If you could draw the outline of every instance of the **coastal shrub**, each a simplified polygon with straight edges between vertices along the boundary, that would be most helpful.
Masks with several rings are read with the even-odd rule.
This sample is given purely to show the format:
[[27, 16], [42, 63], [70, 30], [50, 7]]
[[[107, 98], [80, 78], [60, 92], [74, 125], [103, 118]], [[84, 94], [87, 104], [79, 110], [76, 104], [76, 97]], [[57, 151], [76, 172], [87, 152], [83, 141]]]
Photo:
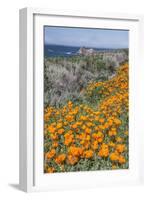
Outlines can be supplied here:
[[56, 105], [60, 106], [66, 102], [66, 100], [71, 99], [77, 101], [81, 98], [83, 88], [85, 88], [88, 83], [92, 81], [105, 81], [115, 75], [116, 68], [121, 62], [126, 60], [127, 53], [123, 51], [119, 52], [108, 52], [100, 53], [97, 55], [84, 56], [78, 55], [80, 56], [62, 57], [57, 57], [45, 58], [44, 63], [44, 100], [45, 106], [50, 105]]

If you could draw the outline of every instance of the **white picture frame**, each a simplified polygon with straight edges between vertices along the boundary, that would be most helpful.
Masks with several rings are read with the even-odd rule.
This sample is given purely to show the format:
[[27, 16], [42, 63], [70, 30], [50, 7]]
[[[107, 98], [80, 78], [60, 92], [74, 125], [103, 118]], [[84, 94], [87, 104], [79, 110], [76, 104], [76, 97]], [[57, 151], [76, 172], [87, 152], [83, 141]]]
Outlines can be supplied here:
[[[142, 75], [142, 68], [137, 66], [143, 66], [143, 16], [137, 15], [121, 14], [97, 12], [97, 13], [85, 11], [59, 11], [44, 9], [28, 8], [20, 9], [20, 91], [20, 146], [19, 150], [20, 154], [20, 159], [19, 163], [20, 169], [20, 189], [26, 192], [41, 191], [45, 191], [61, 189], [86, 188], [93, 187], [114, 185], [131, 185], [143, 183], [143, 135], [141, 127], [141, 112], [139, 108], [140, 101], [139, 97], [140, 89], [140, 82]], [[122, 29], [126, 29], [130, 30], [130, 46], [129, 63], [130, 69], [129, 73], [130, 77], [130, 122], [129, 124], [131, 133], [129, 136], [130, 150], [130, 166], [128, 170], [81, 172], [60, 173], [45, 175], [43, 173], [43, 151], [42, 147], [43, 143], [43, 67], [43, 48], [41, 48], [43, 44], [43, 32], [42, 25], [82, 27], [97, 27]]]

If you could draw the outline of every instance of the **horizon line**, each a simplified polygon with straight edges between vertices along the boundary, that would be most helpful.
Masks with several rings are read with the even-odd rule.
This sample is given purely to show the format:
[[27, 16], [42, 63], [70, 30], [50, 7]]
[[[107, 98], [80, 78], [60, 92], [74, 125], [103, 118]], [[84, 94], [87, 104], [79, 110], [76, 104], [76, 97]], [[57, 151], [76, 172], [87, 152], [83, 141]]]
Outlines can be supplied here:
[[82, 48], [80, 47], [87, 48], [94, 48], [107, 49], [105, 48], [110, 49], [129, 49], [129, 47], [103, 47], [89, 46], [82, 46], [84, 45], [79, 46], [71, 45], [57, 44], [53, 44], [45, 43], [44, 41], [44, 46], [47, 45], [60, 46], [66, 46], [71, 47], [75, 47]]

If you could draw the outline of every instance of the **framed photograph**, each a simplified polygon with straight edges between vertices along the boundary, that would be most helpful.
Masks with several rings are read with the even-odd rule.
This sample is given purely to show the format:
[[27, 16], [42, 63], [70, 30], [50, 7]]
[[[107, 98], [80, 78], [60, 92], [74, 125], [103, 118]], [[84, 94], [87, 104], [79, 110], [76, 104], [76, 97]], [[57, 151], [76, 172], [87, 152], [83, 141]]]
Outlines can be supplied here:
[[78, 11], [56, 11], [44, 9], [25, 8], [20, 10], [20, 188], [26, 192], [65, 189], [98, 187], [99, 186], [138, 184], [143, 183], [143, 135], [141, 126], [140, 93], [140, 81], [142, 76], [143, 56], [143, 17], [138, 15], [84, 12]]

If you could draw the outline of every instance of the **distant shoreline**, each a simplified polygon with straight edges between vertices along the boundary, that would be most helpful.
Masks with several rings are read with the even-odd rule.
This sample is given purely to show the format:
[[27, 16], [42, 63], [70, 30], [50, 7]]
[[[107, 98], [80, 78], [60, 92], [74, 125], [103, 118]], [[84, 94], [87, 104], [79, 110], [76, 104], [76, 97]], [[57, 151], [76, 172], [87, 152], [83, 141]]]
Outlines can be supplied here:
[[[81, 46], [83, 47], [75, 46], [59, 45], [55, 45], [48, 44], [44, 45], [44, 57], [49, 57], [64, 56], [66, 57], [79, 55], [79, 53], [80, 49], [84, 49], [85, 53], [87, 50], [87, 52], [89, 51], [97, 53], [96, 52], [102, 53], [107, 52], [114, 52], [124, 50], [128, 50], [128, 48], [101, 48], [89, 47]], [[81, 54], [82, 56], [82, 53]]]

